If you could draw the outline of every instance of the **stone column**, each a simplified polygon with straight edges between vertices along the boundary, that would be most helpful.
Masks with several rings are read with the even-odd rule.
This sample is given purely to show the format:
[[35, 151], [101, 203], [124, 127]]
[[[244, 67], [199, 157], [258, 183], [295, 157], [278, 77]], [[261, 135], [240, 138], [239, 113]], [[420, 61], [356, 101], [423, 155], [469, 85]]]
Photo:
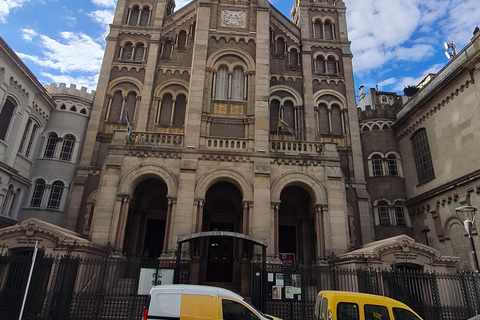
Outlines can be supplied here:
[[242, 230], [243, 234], [248, 235], [249, 233], [249, 202], [243, 202], [243, 226]]
[[113, 243], [114, 250], [121, 252], [123, 248], [123, 240], [125, 236], [125, 229], [126, 223], [128, 216], [129, 206], [131, 199], [129, 195], [118, 195], [117, 200], [121, 202], [117, 227], [114, 245]]
[[279, 253], [279, 211], [280, 203], [273, 203], [271, 204], [273, 211], [273, 217], [274, 215], [272, 229], [274, 236], [273, 245], [274, 249], [274, 253], [277, 257]]
[[325, 257], [325, 243], [324, 218], [324, 211], [328, 210], [326, 206], [318, 205], [316, 205], [314, 209], [315, 209], [315, 219], [316, 223], [315, 225], [317, 245], [317, 260]]
[[196, 227], [195, 232], [197, 233], [202, 231], [203, 227], [203, 215], [204, 199], [197, 199], [196, 202], [197, 213], [196, 220]]
[[171, 224], [172, 207], [175, 200], [174, 198], [168, 198], [167, 201], [167, 212], [165, 230], [164, 241], [164, 245], [162, 251], [164, 253], [166, 253], [168, 249], [170, 232]]

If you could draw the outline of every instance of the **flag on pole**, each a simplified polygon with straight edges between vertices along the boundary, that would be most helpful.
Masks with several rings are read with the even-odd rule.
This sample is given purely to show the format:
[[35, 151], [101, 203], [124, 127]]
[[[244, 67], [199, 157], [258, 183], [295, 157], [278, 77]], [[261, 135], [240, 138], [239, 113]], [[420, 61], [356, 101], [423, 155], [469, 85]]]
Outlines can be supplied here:
[[127, 107], [127, 99], [123, 96], [123, 92], [122, 95], [122, 96], [124, 103], [124, 105], [125, 117], [127, 125], [126, 132], [128, 136], [131, 136], [132, 134], [131, 130], [130, 125], [129, 113]]
[[280, 117], [278, 119], [278, 127], [284, 127], [295, 137], [296, 137], [296, 133], [291, 126]]

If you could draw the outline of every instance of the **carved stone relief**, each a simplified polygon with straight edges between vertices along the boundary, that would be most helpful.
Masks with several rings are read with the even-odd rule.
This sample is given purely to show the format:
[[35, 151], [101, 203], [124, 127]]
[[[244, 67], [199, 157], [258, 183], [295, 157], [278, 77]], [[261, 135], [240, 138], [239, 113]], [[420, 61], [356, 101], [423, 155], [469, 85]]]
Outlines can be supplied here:
[[241, 27], [241, 28], [245, 27], [245, 11], [238, 11], [222, 10], [222, 26], [231, 27]]

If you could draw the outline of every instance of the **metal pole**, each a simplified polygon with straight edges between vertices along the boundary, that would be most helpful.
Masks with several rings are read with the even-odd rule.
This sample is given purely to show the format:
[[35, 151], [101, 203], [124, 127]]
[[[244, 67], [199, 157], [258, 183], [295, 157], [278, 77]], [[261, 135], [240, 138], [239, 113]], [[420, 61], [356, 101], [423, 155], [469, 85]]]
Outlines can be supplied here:
[[472, 235], [470, 233], [469, 235], [469, 240], [471, 251], [472, 256], [473, 258], [475, 270], [476, 273], [479, 273], [480, 269], [475, 247]]
[[23, 319], [22, 318], [25, 305], [29, 288], [30, 283], [33, 272], [34, 267], [37, 253], [38, 249], [38, 241], [37, 239], [35, 246], [33, 255], [32, 259], [32, 263], [31, 266], [27, 283], [23, 300], [19, 317], [19, 320]]

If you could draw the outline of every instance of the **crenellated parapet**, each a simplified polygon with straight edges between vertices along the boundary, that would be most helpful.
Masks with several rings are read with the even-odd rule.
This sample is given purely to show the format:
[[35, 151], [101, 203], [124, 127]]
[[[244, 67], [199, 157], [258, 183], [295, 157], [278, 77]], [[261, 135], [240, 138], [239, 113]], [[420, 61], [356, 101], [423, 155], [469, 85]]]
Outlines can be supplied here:
[[83, 86], [79, 89], [78, 90], [76, 84], [71, 84], [68, 88], [65, 83], [60, 83], [57, 87], [57, 84], [53, 83], [52, 84], [44, 86], [47, 91], [52, 95], [67, 95], [76, 97], [84, 99], [91, 101], [93, 101], [93, 100], [95, 96], [95, 90], [90, 91], [92, 92], [87, 92], [87, 88]]
[[389, 105], [378, 105], [373, 108], [369, 105], [367, 105], [364, 110], [361, 108], [357, 108], [357, 112], [358, 116], [360, 122], [365, 121], [382, 118], [396, 120], [396, 114], [399, 110], [399, 108], [395, 106]]

